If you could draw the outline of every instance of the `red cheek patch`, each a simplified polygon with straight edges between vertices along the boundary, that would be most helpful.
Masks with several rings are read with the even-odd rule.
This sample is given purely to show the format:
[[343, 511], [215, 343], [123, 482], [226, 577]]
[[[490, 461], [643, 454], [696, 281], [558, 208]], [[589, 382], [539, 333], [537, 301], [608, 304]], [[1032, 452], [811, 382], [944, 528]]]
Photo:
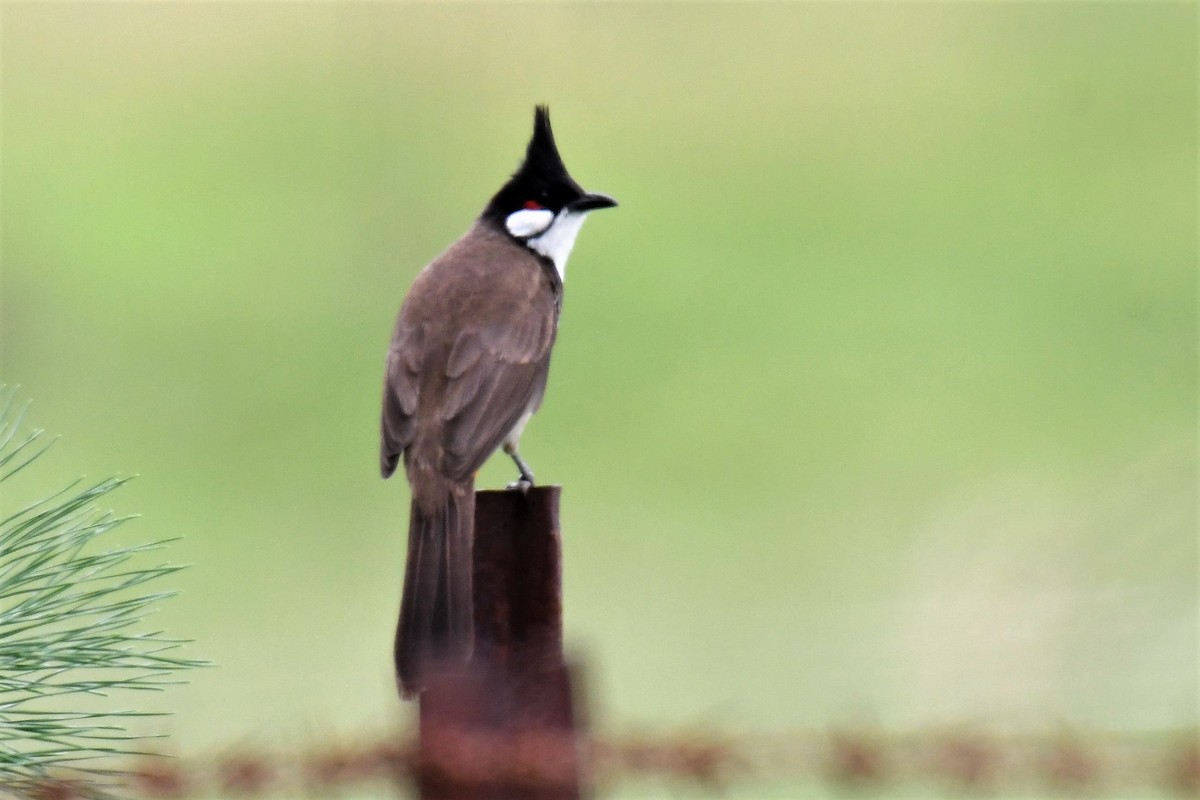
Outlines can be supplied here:
[[540, 210], [544, 207], [537, 202], [533, 200], [527, 200], [524, 204], [524, 208], [528, 210]]

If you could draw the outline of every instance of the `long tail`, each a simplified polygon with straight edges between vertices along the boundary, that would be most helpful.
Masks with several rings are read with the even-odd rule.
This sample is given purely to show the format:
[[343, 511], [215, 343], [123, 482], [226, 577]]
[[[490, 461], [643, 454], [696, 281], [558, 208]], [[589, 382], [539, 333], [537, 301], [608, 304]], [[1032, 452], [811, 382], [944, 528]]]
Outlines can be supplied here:
[[473, 644], [472, 552], [474, 507], [473, 483], [461, 484], [435, 480], [436, 488], [427, 481], [419, 492], [415, 489], [410, 514], [407, 562], [402, 601], [394, 648], [395, 668], [401, 692], [406, 699], [414, 697], [424, 686], [423, 676], [431, 669], [450, 668], [463, 664], [470, 655]]

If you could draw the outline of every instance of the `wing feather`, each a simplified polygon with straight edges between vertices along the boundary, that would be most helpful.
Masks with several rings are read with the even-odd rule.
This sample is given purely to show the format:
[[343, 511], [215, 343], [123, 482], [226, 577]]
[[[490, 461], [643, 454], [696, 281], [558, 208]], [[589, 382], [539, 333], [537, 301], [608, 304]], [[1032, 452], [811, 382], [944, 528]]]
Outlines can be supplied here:
[[479, 355], [470, 366], [451, 378], [442, 408], [443, 428], [444, 467], [448, 475], [465, 477], [479, 468], [526, 413], [535, 409], [544, 389], [555, 331], [554, 318], [547, 314], [533, 314], [508, 325], [490, 325], [471, 337], [479, 346]]
[[386, 378], [384, 384], [381, 423], [381, 474], [386, 478], [394, 472], [402, 452], [412, 441], [415, 431], [415, 418], [419, 397], [420, 356], [422, 352], [421, 342], [424, 336], [424, 326], [418, 326], [413, 328], [399, 329], [393, 337], [393, 343], [388, 355]]

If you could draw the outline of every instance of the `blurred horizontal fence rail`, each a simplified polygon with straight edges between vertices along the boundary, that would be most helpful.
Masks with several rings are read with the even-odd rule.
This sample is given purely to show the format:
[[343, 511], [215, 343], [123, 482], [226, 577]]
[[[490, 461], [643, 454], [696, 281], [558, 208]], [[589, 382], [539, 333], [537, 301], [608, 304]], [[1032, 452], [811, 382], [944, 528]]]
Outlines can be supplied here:
[[[149, 757], [129, 765], [113, 794], [152, 798], [279, 797], [323, 797], [362, 792], [412, 798], [431, 770], [460, 782], [516, 783], [552, 793], [575, 773], [547, 755], [574, 749], [593, 793], [599, 797], [629, 782], [656, 781], [718, 796], [733, 793], [752, 794], [757, 786], [818, 785], [862, 794], [926, 790], [945, 796], [993, 796], [997, 794], [1050, 797], [1200, 796], [1200, 749], [1195, 732], [1122, 735], [1074, 732], [1052, 735], [1013, 735], [965, 729], [957, 732], [935, 731], [904, 734], [843, 730], [731, 736], [715, 731], [692, 730], [674, 735], [563, 740], [543, 733], [512, 737], [463, 732], [452, 762], [432, 763], [422, 756], [416, 740], [400, 735], [340, 745], [314, 746], [295, 753], [237, 748], [236, 752], [209, 757]], [[48, 784], [32, 795], [47, 800], [72, 800], [92, 795], [66, 784]]]
[[[1192, 729], [1121, 734], [1070, 728], [1022, 734], [969, 724], [903, 733], [860, 727], [752, 734], [694, 727], [678, 733], [617, 737], [591, 735], [585, 723], [589, 702], [562, 654], [561, 582], [557, 487], [542, 487], [526, 492], [478, 492], [475, 536], [476, 653], [462, 671], [438, 670], [427, 674], [415, 731], [397, 731], [353, 743], [315, 742], [296, 746], [293, 752], [237, 746], [211, 756], [143, 756], [109, 781], [113, 795], [147, 798], [229, 798], [387, 796], [441, 800], [561, 800], [618, 793], [652, 782], [688, 795], [800, 797], [821, 794], [887, 797], [1200, 797], [1200, 731]], [[97, 798], [94, 786], [51, 782], [25, 793], [42, 800]]]

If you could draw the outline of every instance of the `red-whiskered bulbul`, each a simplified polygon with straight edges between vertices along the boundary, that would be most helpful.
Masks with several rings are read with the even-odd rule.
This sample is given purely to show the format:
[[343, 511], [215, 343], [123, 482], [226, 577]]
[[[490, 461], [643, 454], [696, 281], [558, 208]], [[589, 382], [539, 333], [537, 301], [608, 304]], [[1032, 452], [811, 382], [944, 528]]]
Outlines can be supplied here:
[[422, 670], [430, 666], [462, 664], [469, 656], [473, 645], [472, 556], [475, 473], [498, 447], [503, 447], [521, 472], [516, 487], [531, 487], [535, 478], [516, 450], [520, 433], [542, 400], [561, 308], [565, 263], [588, 212], [617, 205], [612, 197], [584, 191], [567, 171], [556, 148], [546, 107], [535, 109], [534, 130], [522, 165], [492, 198], [471, 228], [418, 274], [399, 312], [387, 359], [381, 426], [381, 472], [386, 479], [394, 472], [401, 457], [412, 492], [406, 572], [394, 653], [399, 689], [407, 699], [423, 689]]

